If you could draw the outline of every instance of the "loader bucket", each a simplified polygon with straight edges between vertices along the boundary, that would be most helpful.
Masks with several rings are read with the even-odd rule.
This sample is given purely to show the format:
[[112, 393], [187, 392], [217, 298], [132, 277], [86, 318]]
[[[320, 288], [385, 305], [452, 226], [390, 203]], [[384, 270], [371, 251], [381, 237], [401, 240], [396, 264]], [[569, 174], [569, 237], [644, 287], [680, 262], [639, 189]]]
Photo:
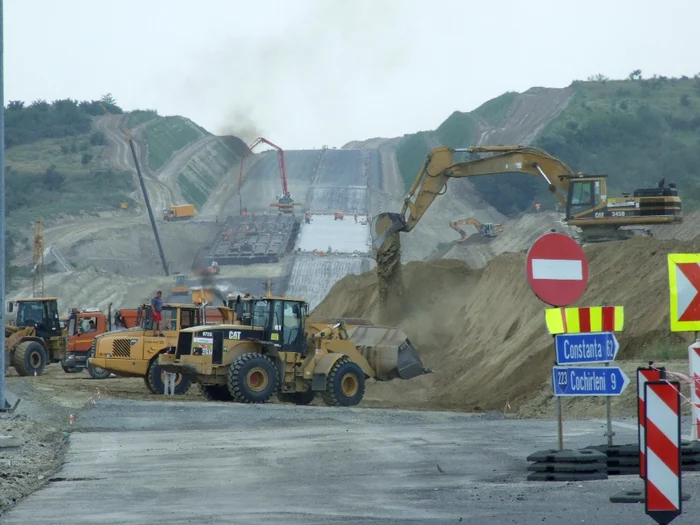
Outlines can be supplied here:
[[422, 375], [432, 373], [431, 369], [425, 368], [417, 351], [405, 334], [400, 330], [396, 328], [363, 325], [359, 326], [355, 325], [347, 328], [349, 338], [375, 371], [377, 380], [384, 381], [395, 379], [410, 379]]
[[386, 239], [390, 235], [395, 232], [404, 231], [406, 226], [405, 219], [401, 214], [388, 212], [379, 214], [372, 219], [370, 226], [371, 235], [373, 240], [373, 244], [376, 250], [380, 250]]

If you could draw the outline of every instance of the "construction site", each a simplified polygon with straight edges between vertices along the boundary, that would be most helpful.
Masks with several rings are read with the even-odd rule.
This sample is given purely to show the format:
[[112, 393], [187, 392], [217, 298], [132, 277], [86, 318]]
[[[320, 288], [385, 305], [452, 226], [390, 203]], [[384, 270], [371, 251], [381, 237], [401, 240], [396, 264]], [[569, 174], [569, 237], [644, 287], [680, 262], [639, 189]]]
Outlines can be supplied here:
[[[544, 233], [561, 232], [579, 241], [590, 265], [589, 284], [578, 305], [625, 305], [625, 323], [616, 364], [631, 378], [652, 359], [674, 373], [688, 373], [687, 349], [695, 334], [669, 333], [669, 301], [654, 299], [668, 296], [667, 253], [700, 253], [700, 213], [681, 213], [682, 192], [674, 188], [630, 188], [617, 208], [612, 194], [604, 205], [606, 178], [580, 174], [545, 152], [524, 146], [499, 146], [506, 130], [487, 129], [473, 148], [477, 160], [456, 162], [453, 149], [435, 146], [410, 191], [406, 193], [393, 151], [380, 140], [334, 148], [288, 151], [261, 136], [196, 210], [170, 184], [188, 156], [204, 155], [215, 139], [182, 149], [157, 173], [142, 167], [143, 149], [137, 130], [123, 134], [123, 119], [110, 115], [96, 118], [95, 126], [108, 132], [104, 164], [127, 166], [139, 181], [141, 206], [118, 213], [35, 223], [31, 243], [17, 258], [32, 267], [32, 277], [16, 279], [7, 296], [17, 310], [7, 313], [19, 328], [30, 310], [61, 319], [48, 335], [9, 333], [18, 364], [7, 369], [8, 400], [22, 399], [16, 418], [41, 416], [51, 421], [51, 432], [17, 423], [19, 439], [46, 432], [59, 451], [69, 446], [62, 430], [73, 432], [62, 483], [75, 489], [86, 479], [96, 493], [133, 476], [157, 485], [150, 461], [170, 461], [167, 448], [182, 450], [181, 473], [194, 475], [203, 465], [223, 485], [235, 469], [248, 487], [240, 494], [252, 506], [234, 505], [245, 523], [262, 516], [248, 509], [267, 504], [264, 516], [290, 511], [285, 523], [324, 523], [339, 517], [386, 523], [417, 522], [530, 523], [554, 512], [567, 522], [624, 523], [641, 512], [629, 506], [590, 510], [620, 483], [617, 477], [587, 485], [526, 483], [528, 453], [555, 447], [557, 436], [552, 378], [553, 343], [544, 325], [544, 304], [532, 292], [525, 277], [526, 252]], [[309, 447], [321, 447], [327, 463], [346, 462], [350, 481], [313, 481], [314, 489], [329, 494], [373, 492], [376, 510], [362, 514], [346, 497], [314, 518], [300, 503], [271, 503], [257, 488], [278, 468], [286, 468], [282, 481], [290, 487], [298, 475], [313, 479], [318, 469], [299, 464], [312, 448], [291, 450], [284, 444], [299, 438]], [[558, 200], [545, 208], [508, 218], [477, 196], [469, 176], [497, 176], [510, 171], [537, 176]], [[564, 438], [571, 448], [603, 443], [606, 404], [602, 397], [563, 398]], [[285, 370], [277, 390], [258, 390], [249, 373], [246, 390], [219, 369], [236, 347], [242, 341], [280, 350], [275, 362], [255, 361], [259, 370]], [[48, 512], [63, 498], [57, 474], [48, 486], [8, 512], [6, 523], [48, 523], [77, 523], [72, 516], [58, 519]], [[618, 444], [636, 441], [637, 393], [634, 383], [611, 403]], [[204, 512], [178, 502], [179, 495], [159, 490], [158, 496], [181, 512], [180, 519], [200, 519]], [[29, 464], [15, 480], [60, 467], [59, 453]], [[258, 328], [256, 308], [264, 302], [281, 305], [272, 327]], [[157, 290], [163, 291], [163, 335], [156, 334], [150, 304]], [[353, 368], [359, 383], [331, 388], [332, 375]], [[124, 522], [138, 523], [153, 501], [144, 495]], [[177, 373], [174, 396], [164, 395], [164, 372]], [[678, 523], [689, 523], [700, 509], [694, 496]], [[118, 502], [101, 502], [99, 513], [121, 517]], [[309, 322], [296, 335], [278, 327], [307, 317]], [[700, 494], [700, 478], [689, 472], [683, 489]], [[192, 443], [202, 441], [207, 456], [194, 466]], [[524, 143], [533, 131], [506, 132], [512, 144]], [[125, 461], [101, 478], [110, 454]], [[396, 512], [388, 510], [396, 493], [409, 502]], [[598, 196], [572, 201], [585, 185]], [[495, 521], [490, 506], [497, 501], [505, 521]], [[40, 352], [29, 344], [40, 336], [48, 342]], [[16, 489], [2, 504], [32, 491]], [[578, 498], [589, 503], [569, 508], [565, 501]], [[13, 424], [1, 419], [0, 433], [10, 432]], [[318, 360], [304, 345], [313, 339]], [[691, 404], [683, 403], [683, 417], [691, 415]], [[231, 435], [239, 448], [231, 455]], [[248, 468], [260, 461], [258, 475]], [[77, 330], [81, 322], [96, 329]], [[533, 514], [520, 516], [525, 504]]]

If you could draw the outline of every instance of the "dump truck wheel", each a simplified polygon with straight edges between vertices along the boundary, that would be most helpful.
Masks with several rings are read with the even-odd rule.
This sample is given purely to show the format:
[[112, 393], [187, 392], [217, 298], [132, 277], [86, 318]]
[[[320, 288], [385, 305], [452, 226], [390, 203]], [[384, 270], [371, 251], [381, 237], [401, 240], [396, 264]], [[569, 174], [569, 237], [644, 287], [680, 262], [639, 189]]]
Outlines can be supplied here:
[[313, 401], [316, 393], [310, 389], [304, 392], [288, 393], [278, 393], [277, 396], [278, 400], [283, 403], [293, 403], [297, 405], [304, 406], [310, 405]]
[[324, 402], [330, 406], [351, 406], [359, 404], [364, 396], [365, 386], [365, 378], [364, 373], [359, 366], [348, 358], [346, 357], [340, 359], [334, 364], [329, 373], [326, 380], [326, 389], [322, 395]]
[[[148, 388], [151, 393], [163, 395], [165, 390], [164, 371], [161, 366], [157, 364], [157, 359], [152, 359], [147, 370], [146, 379], [148, 386]], [[191, 381], [186, 377], [181, 374], [177, 374], [175, 380], [174, 395], [183, 395], [188, 391], [191, 385]]]
[[[96, 366], [92, 365], [88, 361], [87, 365], [87, 369], [90, 376], [94, 379], [107, 379], [111, 374], [111, 372]], [[94, 356], [94, 350], [91, 349], [88, 354], [88, 360]]]
[[203, 397], [210, 401], [232, 401], [232, 397], [227, 387], [223, 385], [206, 385], [198, 384], [199, 390]]
[[249, 353], [238, 357], [230, 366], [227, 385], [234, 401], [245, 403], [267, 403], [277, 391], [277, 370], [273, 361], [268, 357], [259, 353]]
[[13, 364], [17, 372], [21, 376], [26, 376], [41, 375], [46, 365], [46, 352], [43, 346], [39, 343], [35, 341], [24, 341], [15, 348], [13, 360]]

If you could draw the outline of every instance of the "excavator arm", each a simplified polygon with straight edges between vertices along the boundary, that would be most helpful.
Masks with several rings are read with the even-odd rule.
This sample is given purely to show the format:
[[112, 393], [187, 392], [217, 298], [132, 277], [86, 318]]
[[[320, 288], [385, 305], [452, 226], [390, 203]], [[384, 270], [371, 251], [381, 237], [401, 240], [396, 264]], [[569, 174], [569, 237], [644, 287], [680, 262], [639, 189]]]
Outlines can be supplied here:
[[[375, 247], [379, 250], [389, 234], [400, 231], [410, 232], [421, 219], [437, 196], [444, 194], [448, 179], [511, 173], [527, 173], [544, 179], [552, 192], [563, 206], [566, 207], [569, 184], [569, 176], [574, 175], [573, 170], [563, 162], [540, 149], [526, 146], [495, 146], [491, 147], [473, 147], [456, 149], [445, 147], [435, 148], [427, 157], [410, 189], [400, 213], [386, 213], [376, 216], [372, 224], [372, 231]], [[479, 153], [488, 153], [492, 155], [477, 159], [453, 164], [454, 154], [458, 152]]]

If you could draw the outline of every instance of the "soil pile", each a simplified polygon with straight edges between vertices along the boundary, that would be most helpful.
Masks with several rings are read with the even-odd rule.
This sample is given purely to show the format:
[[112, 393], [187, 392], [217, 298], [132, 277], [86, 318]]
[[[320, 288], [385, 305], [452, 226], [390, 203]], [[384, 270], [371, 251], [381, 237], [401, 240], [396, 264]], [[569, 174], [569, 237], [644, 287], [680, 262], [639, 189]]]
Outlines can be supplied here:
[[[368, 389], [368, 400], [381, 398], [386, 406], [467, 410], [502, 410], [507, 401], [514, 410], [534, 399], [549, 380], [554, 359], [553, 343], [544, 323], [544, 305], [531, 291], [525, 277], [525, 253], [505, 253], [496, 257], [484, 269], [474, 270], [462, 261], [444, 259], [425, 263], [413, 262], [403, 265], [404, 294], [400, 310], [389, 311], [383, 320], [378, 293], [376, 270], [357, 276], [348, 276], [334, 285], [326, 298], [313, 312], [314, 317], [363, 317], [400, 327], [416, 345], [426, 365], [436, 373], [411, 380], [371, 385]], [[700, 239], [688, 242], [637, 238], [629, 240], [584, 247], [589, 263], [589, 283], [586, 293], [576, 306], [591, 306], [605, 303], [625, 306], [625, 330], [617, 336], [621, 344], [620, 359], [633, 355], [636, 348], [647, 341], [668, 335], [668, 302], [667, 253], [698, 252]]]

